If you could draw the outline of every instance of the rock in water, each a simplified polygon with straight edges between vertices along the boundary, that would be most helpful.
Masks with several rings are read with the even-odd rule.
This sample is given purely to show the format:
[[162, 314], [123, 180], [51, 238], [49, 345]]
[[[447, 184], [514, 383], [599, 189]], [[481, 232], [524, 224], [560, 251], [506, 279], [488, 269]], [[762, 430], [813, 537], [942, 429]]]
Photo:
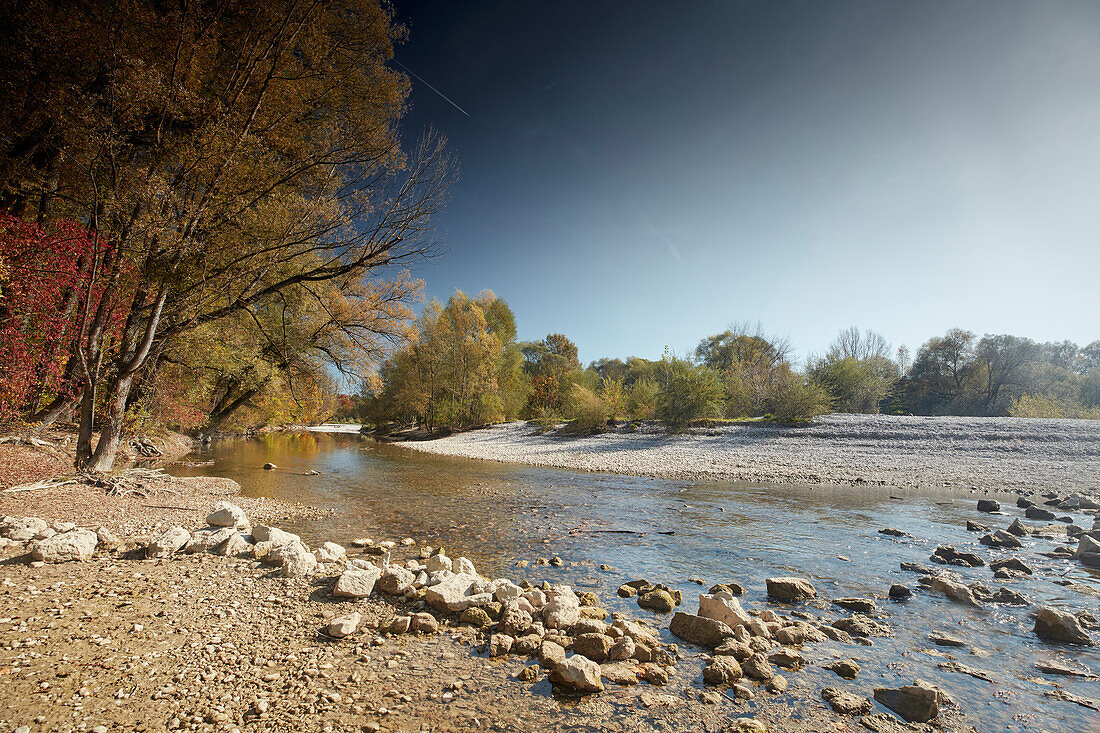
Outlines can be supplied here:
[[686, 641], [702, 646], [713, 648], [725, 640], [734, 636], [733, 630], [727, 625], [717, 620], [680, 612], [676, 612], [672, 618], [669, 629], [672, 634]]
[[816, 590], [810, 582], [804, 579], [793, 577], [779, 577], [766, 579], [768, 597], [777, 600], [792, 603], [806, 600], [816, 597]]
[[980, 607], [980, 605], [969, 587], [942, 577], [934, 577], [930, 588], [934, 592], [941, 593], [946, 596], [951, 600], [961, 604], [976, 607]]
[[213, 507], [206, 519], [208, 525], [219, 527], [245, 528], [249, 527], [249, 521], [244, 511], [239, 507], [231, 503], [224, 501], [218, 501]]
[[711, 685], [733, 684], [742, 678], [742, 670], [736, 659], [731, 656], [717, 656], [711, 658], [704, 669], [702, 675], [705, 683]]
[[981, 567], [985, 565], [984, 559], [974, 553], [962, 552], [951, 546], [943, 545], [936, 548], [930, 558], [934, 562], [959, 566], [972, 567]]
[[895, 689], [887, 688], [875, 688], [874, 693], [874, 699], [896, 713], [908, 722], [919, 723], [925, 723], [937, 718], [939, 710], [939, 693], [935, 689], [919, 684], [914, 684]]
[[699, 616], [714, 619], [721, 622], [734, 629], [740, 626], [747, 626], [753, 619], [744, 611], [739, 602], [731, 593], [724, 591], [719, 591], [712, 594], [699, 594]]
[[1020, 540], [1015, 535], [1004, 530], [996, 530], [995, 532], [986, 535], [980, 538], [979, 542], [984, 545], [996, 548], [1018, 548], [1023, 546]]
[[35, 543], [31, 552], [32, 559], [39, 562], [58, 563], [73, 561], [84, 561], [90, 558], [94, 552], [99, 539], [97, 534], [89, 530], [76, 529], [41, 540]]
[[999, 503], [997, 501], [986, 499], [979, 499], [977, 502], [977, 510], [980, 512], [992, 513], [993, 512], [999, 512], [1001, 508]]
[[366, 569], [345, 571], [337, 580], [333, 593], [336, 597], [365, 598], [371, 594], [377, 581], [381, 575], [381, 570], [376, 567]]
[[898, 584], [892, 584], [889, 589], [888, 594], [891, 599], [897, 601], [902, 601], [912, 597], [912, 590], [906, 586]]
[[1076, 616], [1070, 613], [1050, 608], [1045, 606], [1037, 613], [1034, 629], [1035, 633], [1044, 640], [1083, 646], [1092, 646], [1094, 643], [1091, 637], [1085, 632]]
[[640, 595], [637, 602], [640, 607], [660, 613], [670, 613], [675, 607], [675, 600], [669, 592], [661, 589], [657, 589], [641, 595]]
[[858, 663], [852, 659], [841, 659], [822, 665], [826, 669], [832, 671], [839, 676], [846, 679], [855, 679], [858, 675], [861, 669]]
[[833, 687], [826, 687], [821, 691], [821, 696], [832, 708], [836, 712], [843, 715], [867, 715], [873, 711], [873, 704], [869, 699], [852, 694]]
[[361, 615], [357, 612], [353, 612], [349, 614], [332, 619], [327, 626], [327, 635], [337, 638], [343, 638], [355, 632], [361, 620]]
[[273, 462], [268, 462], [263, 465], [263, 469], [266, 470], [274, 470], [277, 468], [276, 464], [272, 463]]
[[598, 664], [582, 656], [575, 655], [562, 661], [551, 669], [549, 677], [553, 683], [582, 692], [602, 692], [604, 688], [601, 678], [601, 669]]

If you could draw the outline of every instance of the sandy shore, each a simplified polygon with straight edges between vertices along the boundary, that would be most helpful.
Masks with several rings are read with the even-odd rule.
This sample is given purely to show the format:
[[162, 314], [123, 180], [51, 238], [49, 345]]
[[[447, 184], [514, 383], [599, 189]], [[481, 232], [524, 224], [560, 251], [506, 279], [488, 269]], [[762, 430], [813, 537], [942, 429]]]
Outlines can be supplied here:
[[408, 448], [438, 454], [553, 467], [683, 479], [711, 479], [808, 484], [873, 484], [906, 488], [921, 486], [977, 487], [987, 489], [1047, 489], [1100, 492], [1100, 421], [985, 418], [829, 415], [804, 428], [746, 424], [696, 431], [692, 434], [669, 436], [653, 425], [633, 433], [616, 432], [580, 437], [553, 433], [538, 435], [535, 427], [519, 421], [430, 441], [401, 443]]

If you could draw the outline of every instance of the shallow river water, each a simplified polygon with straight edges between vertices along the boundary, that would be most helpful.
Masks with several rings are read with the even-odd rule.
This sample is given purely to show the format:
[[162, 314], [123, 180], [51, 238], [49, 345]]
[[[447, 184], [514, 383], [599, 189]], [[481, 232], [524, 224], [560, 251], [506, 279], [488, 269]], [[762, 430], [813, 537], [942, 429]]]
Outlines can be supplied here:
[[[1057, 660], [1100, 672], [1100, 649], [1049, 645], [1036, 639], [1028, 613], [1043, 605], [1100, 613], [1099, 597], [1061, 586], [1055, 581], [1080, 583], [1100, 592], [1100, 574], [1069, 561], [1042, 557], [1061, 542], [1025, 537], [1023, 550], [993, 550], [978, 545], [979, 534], [964, 529], [967, 518], [1003, 529], [1018, 515], [1014, 494], [1000, 496], [1004, 515], [978, 514], [974, 493], [953, 491], [905, 491], [875, 487], [776, 487], [713, 481], [680, 481], [548, 469], [427, 455], [352, 434], [276, 434], [257, 439], [219, 442], [188, 458], [214, 461], [212, 466], [171, 468], [178, 475], [220, 475], [240, 482], [244, 494], [306, 502], [327, 510], [321, 517], [286, 524], [309, 542], [415, 538], [419, 543], [445, 547], [449, 556], [468, 555], [484, 575], [568, 583], [581, 590], [595, 590], [606, 606], [668, 626], [666, 620], [616, 596], [615, 589], [626, 580], [644, 578], [683, 590], [685, 611], [697, 611], [697, 594], [715, 582], [734, 581], [746, 587], [745, 608], [765, 608], [765, 577], [796, 574], [811, 579], [823, 598], [862, 596], [877, 598], [878, 616], [896, 632], [893, 638], [875, 638], [873, 647], [827, 643], [811, 646], [818, 655], [855, 658], [864, 670], [850, 684], [813, 665], [786, 675], [793, 685], [839, 686], [871, 696], [872, 687], [905, 684], [917, 678], [933, 681], [955, 698], [979, 731], [1100, 731], [1100, 712], [1042, 694], [1059, 686], [1078, 696], [1100, 699], [1100, 680], [1049, 676], [1034, 667], [1041, 660]], [[899, 568], [906, 561], [934, 567], [928, 557], [939, 543], [977, 552], [988, 561], [1015, 555], [1037, 571], [1033, 578], [1000, 583], [987, 568], [949, 568], [968, 583], [978, 580], [994, 590], [1004, 586], [1029, 596], [1032, 607], [991, 605], [972, 610], [921, 590], [915, 575]], [[927, 640], [932, 631], [944, 631], [967, 641], [964, 648], [937, 647]], [[892, 583], [906, 584], [917, 592], [907, 603], [893, 603], [884, 598]], [[951, 659], [986, 673], [990, 682], [937, 667]], [[841, 608], [808, 608], [829, 621], [847, 615]], [[557, 555], [566, 562], [563, 568], [535, 566], [535, 560]], [[877, 533], [889, 526], [912, 536], [893, 538]], [[1091, 528], [1092, 516], [1073, 514], [1076, 524]], [[279, 465], [275, 472], [261, 469], [269, 461]], [[705, 580], [704, 589], [688, 580], [693, 576]], [[513, 567], [518, 560], [529, 560], [530, 568]], [[1066, 491], [1073, 487], [1036, 487]]]

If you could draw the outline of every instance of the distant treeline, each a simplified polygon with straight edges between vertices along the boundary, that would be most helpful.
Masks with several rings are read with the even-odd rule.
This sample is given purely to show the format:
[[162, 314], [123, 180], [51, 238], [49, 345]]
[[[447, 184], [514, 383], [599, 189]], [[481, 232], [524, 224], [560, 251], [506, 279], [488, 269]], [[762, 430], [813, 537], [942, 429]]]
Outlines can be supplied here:
[[416, 424], [428, 429], [474, 426], [519, 418], [534, 419], [548, 429], [564, 421], [574, 432], [593, 432], [620, 421], [660, 420], [673, 432], [701, 420], [761, 418], [796, 424], [830, 411], [898, 414], [1100, 418], [1100, 340], [1082, 348], [1070, 342], [1040, 344], [1019, 336], [974, 334], [957, 328], [926, 342], [912, 359], [904, 347], [894, 351], [880, 334], [853, 328], [842, 331], [823, 355], [812, 356], [801, 370], [791, 363], [791, 342], [742, 324], [703, 339], [689, 359], [666, 352], [661, 360], [602, 358], [582, 368], [575, 344], [563, 334], [551, 334], [541, 341], [516, 342], [515, 315], [504, 301], [487, 291], [471, 298], [459, 291], [445, 304], [433, 301], [418, 321], [415, 339], [385, 362], [376, 380], [364, 385], [361, 395], [344, 399], [339, 417], [359, 419], [372, 424]]

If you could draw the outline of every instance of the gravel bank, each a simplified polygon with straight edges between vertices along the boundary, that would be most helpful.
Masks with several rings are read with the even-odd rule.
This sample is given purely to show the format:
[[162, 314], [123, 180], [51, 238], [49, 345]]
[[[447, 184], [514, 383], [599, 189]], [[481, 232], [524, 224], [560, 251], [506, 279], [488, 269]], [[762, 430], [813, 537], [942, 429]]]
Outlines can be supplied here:
[[539, 436], [534, 427], [519, 421], [430, 441], [402, 443], [409, 448], [429, 453], [553, 467], [683, 479], [715, 479], [806, 484], [866, 484], [912, 488], [920, 486], [977, 487], [987, 489], [1050, 489], [1100, 492], [1100, 421], [989, 418], [829, 415], [803, 429], [751, 423], [697, 431], [687, 435], [668, 436], [654, 425], [633, 433], [615, 432], [575, 438], [557, 432]]

